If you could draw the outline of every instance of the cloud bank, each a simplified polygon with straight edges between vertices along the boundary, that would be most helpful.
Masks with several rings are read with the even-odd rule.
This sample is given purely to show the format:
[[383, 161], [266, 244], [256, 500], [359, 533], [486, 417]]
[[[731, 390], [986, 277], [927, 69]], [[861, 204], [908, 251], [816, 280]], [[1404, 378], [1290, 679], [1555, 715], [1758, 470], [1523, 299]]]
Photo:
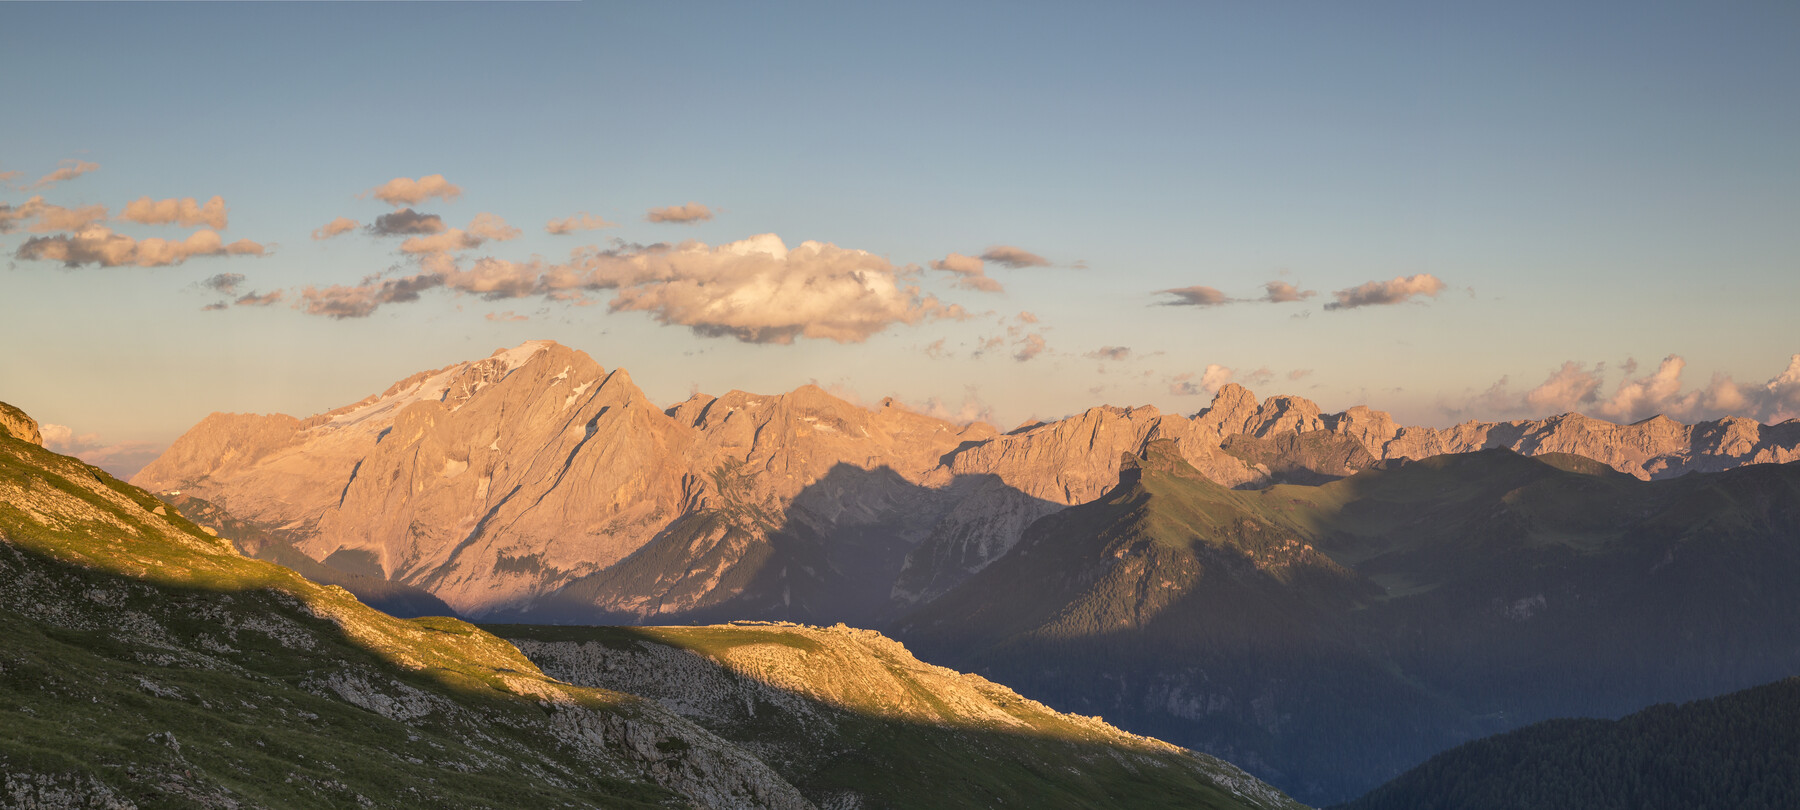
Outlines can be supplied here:
[[21, 244], [15, 254], [18, 259], [61, 261], [65, 267], [74, 268], [90, 264], [108, 267], [133, 265], [147, 267], [175, 265], [197, 256], [264, 255], [266, 249], [260, 244], [246, 239], [226, 244], [214, 230], [199, 230], [182, 241], [154, 238], [138, 239], [114, 233], [103, 226], [94, 225], [71, 235], [32, 238]]
[[578, 251], [568, 263], [516, 262], [486, 257], [464, 269], [450, 256], [439, 254], [423, 264], [419, 273], [401, 278], [370, 278], [357, 285], [304, 288], [296, 305], [307, 313], [338, 318], [367, 317], [382, 305], [417, 300], [421, 292], [440, 287], [494, 301], [534, 295], [558, 300], [582, 293], [612, 291], [611, 311], [644, 311], [663, 324], [686, 326], [702, 336], [735, 338], [744, 342], [786, 344], [803, 337], [847, 343], [860, 342], [896, 324], [913, 324], [925, 319], [966, 317], [965, 311], [901, 283], [901, 270], [872, 253], [809, 240], [790, 250], [775, 234], [765, 234], [715, 247], [694, 240], [677, 245], [627, 245], [608, 250]]
[[217, 230], [227, 229], [227, 211], [222, 197], [215, 195], [204, 204], [199, 204], [195, 198], [152, 200], [148, 195], [128, 204], [119, 216], [119, 220], [148, 225], [177, 224], [188, 227], [206, 225]]

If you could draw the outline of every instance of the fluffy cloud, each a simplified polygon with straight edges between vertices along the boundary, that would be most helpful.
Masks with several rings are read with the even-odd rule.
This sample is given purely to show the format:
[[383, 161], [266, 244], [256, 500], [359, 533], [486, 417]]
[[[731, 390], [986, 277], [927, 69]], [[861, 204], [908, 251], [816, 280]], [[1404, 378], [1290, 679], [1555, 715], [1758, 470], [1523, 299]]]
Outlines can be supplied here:
[[982, 260], [995, 263], [1013, 269], [1032, 267], [1050, 266], [1051, 262], [1046, 258], [1017, 247], [1001, 245], [991, 247], [978, 257]]
[[46, 175], [26, 188], [31, 189], [47, 188], [61, 182], [70, 180], [100, 168], [99, 164], [91, 162], [76, 160], [63, 160], [59, 168]]
[[171, 198], [158, 201], [146, 196], [128, 204], [119, 216], [120, 220], [149, 225], [177, 224], [188, 227], [204, 225], [221, 231], [227, 227], [227, 211], [222, 197], [215, 195], [204, 204], [199, 204], [195, 198]]
[[436, 197], [446, 202], [452, 201], [462, 194], [462, 189], [448, 182], [442, 174], [433, 174], [415, 180], [404, 177], [397, 177], [367, 192], [372, 196], [397, 208], [418, 204], [428, 199]]
[[1166, 306], [1185, 306], [1210, 307], [1230, 303], [1231, 299], [1218, 289], [1205, 286], [1192, 286], [1161, 290], [1157, 293], [1175, 296], [1176, 300], [1159, 302]]
[[42, 196], [34, 196], [18, 206], [0, 204], [0, 233], [10, 232], [26, 222], [35, 219], [28, 230], [38, 233], [79, 231], [95, 223], [103, 221], [108, 217], [106, 206], [90, 205], [72, 209], [44, 202]]
[[358, 221], [345, 217], [338, 217], [332, 221], [314, 230], [311, 237], [315, 240], [325, 240], [355, 230], [359, 225]]
[[486, 320], [497, 322], [520, 322], [529, 320], [528, 316], [516, 314], [511, 310], [507, 310], [503, 312], [490, 312], [486, 314]]
[[1128, 347], [1120, 346], [1105, 346], [1084, 355], [1090, 359], [1109, 361], [1123, 361], [1130, 357], [1131, 351]]
[[1552, 374], [1542, 384], [1524, 394], [1524, 402], [1532, 411], [1540, 413], [1561, 413], [1573, 411], [1597, 400], [1604, 364], [1599, 364], [1590, 370], [1580, 363], [1570, 361], [1564, 363], [1560, 369]]
[[931, 261], [929, 266], [937, 270], [951, 273], [958, 276], [953, 286], [965, 289], [986, 292], [1003, 292], [1003, 286], [996, 280], [985, 274], [985, 264], [983, 259], [952, 252], [943, 259]]
[[370, 232], [378, 236], [425, 235], [440, 233], [446, 229], [439, 215], [418, 213], [409, 207], [398, 211], [379, 216], [369, 227]]
[[427, 255], [418, 274], [402, 279], [365, 279], [361, 285], [303, 289], [298, 307], [309, 313], [341, 318], [368, 316], [383, 304], [414, 300], [423, 291], [438, 286], [495, 300], [537, 295], [559, 300], [581, 292], [613, 290], [612, 311], [645, 311], [661, 323], [685, 326], [704, 336], [730, 336], [746, 342], [787, 344], [800, 337], [857, 343], [898, 323], [911, 324], [926, 318], [964, 318], [967, 312], [900, 283], [901, 271], [886, 260], [870, 253], [809, 241], [791, 250], [773, 233], [715, 247], [691, 240], [680, 245], [621, 246], [615, 249], [578, 251], [567, 264], [521, 263], [485, 257], [464, 271], [448, 254]]
[[161, 454], [166, 446], [143, 441], [130, 441], [107, 443], [96, 433], [76, 434], [68, 426], [50, 423], [40, 423], [40, 431], [46, 448], [58, 453], [75, 456], [88, 463], [102, 468], [122, 479], [128, 478]]
[[649, 209], [646, 215], [647, 221], [657, 223], [692, 224], [712, 220], [714, 216], [713, 212], [705, 205], [690, 201], [683, 205]]
[[1300, 301], [1316, 296], [1318, 292], [1311, 290], [1302, 290], [1290, 283], [1283, 281], [1276, 280], [1267, 282], [1263, 285], [1265, 292], [1263, 300], [1270, 303], [1283, 303]]
[[1400, 304], [1418, 296], [1435, 297], [1446, 288], [1444, 282], [1429, 274], [1418, 274], [1408, 277], [1399, 277], [1386, 281], [1371, 281], [1355, 287], [1337, 291], [1333, 294], [1336, 300], [1325, 305], [1326, 310], [1350, 309], [1366, 306]]
[[180, 241], [151, 238], [140, 240], [114, 233], [103, 226], [95, 225], [74, 234], [31, 238], [21, 245], [14, 255], [21, 259], [43, 259], [59, 261], [72, 268], [87, 264], [106, 266], [162, 266], [179, 264], [193, 256], [264, 255], [264, 246], [249, 240], [240, 240], [226, 245], [215, 231], [201, 230]]
[[584, 211], [566, 218], [550, 220], [545, 227], [546, 232], [553, 235], [563, 235], [580, 231], [595, 230], [617, 226], [616, 224]]
[[1218, 364], [1208, 364], [1198, 376], [1192, 372], [1181, 373], [1171, 378], [1168, 390], [1171, 395], [1180, 396], [1190, 396], [1215, 393], [1233, 378], [1234, 370]]

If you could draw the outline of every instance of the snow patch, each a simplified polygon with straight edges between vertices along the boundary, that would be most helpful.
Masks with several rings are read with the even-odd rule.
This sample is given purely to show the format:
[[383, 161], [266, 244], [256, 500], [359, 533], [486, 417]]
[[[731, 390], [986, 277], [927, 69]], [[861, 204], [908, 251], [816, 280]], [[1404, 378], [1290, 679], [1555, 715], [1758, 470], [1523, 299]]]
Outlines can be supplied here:
[[595, 382], [595, 380], [591, 380], [574, 388], [571, 393], [565, 400], [563, 407], [565, 409], [572, 405], [583, 392]]

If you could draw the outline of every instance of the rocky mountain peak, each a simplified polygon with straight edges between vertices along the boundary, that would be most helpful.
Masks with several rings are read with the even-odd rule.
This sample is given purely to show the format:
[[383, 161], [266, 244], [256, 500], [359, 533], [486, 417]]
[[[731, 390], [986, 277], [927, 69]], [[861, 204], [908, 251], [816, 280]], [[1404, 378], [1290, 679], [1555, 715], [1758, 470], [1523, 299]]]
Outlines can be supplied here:
[[19, 440], [42, 446], [43, 440], [37, 422], [22, 410], [5, 402], [0, 402], [0, 435], [7, 435]]

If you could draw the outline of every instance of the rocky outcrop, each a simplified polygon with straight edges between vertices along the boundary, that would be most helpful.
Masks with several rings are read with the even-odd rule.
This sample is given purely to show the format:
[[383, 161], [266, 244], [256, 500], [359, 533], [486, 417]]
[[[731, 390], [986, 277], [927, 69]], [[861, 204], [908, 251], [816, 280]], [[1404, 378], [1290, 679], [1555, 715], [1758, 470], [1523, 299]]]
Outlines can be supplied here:
[[37, 422], [23, 411], [5, 402], [0, 402], [0, 434], [33, 444], [42, 446], [43, 440]]
[[[548, 673], [568, 682], [647, 696], [725, 739], [753, 751], [820, 807], [933, 807], [985, 806], [981, 792], [960, 778], [954, 795], [931, 790], [951, 774], [978, 773], [1008, 787], [1009, 802], [1038, 807], [1045, 795], [1061, 802], [1081, 783], [1132, 784], [1142, 800], [1185, 806], [1292, 808], [1298, 806], [1278, 791], [1225, 762], [1117, 729], [1096, 718], [1060, 713], [981, 677], [920, 662], [897, 641], [865, 629], [742, 622], [717, 626], [650, 628], [561, 628], [514, 626], [497, 628]], [[860, 778], [852, 781], [833, 776], [846, 761], [856, 762]], [[903, 760], [884, 760], [872, 754], [889, 748], [910, 752]], [[1031, 763], [1031, 772], [1014, 774], [1021, 761]]]

